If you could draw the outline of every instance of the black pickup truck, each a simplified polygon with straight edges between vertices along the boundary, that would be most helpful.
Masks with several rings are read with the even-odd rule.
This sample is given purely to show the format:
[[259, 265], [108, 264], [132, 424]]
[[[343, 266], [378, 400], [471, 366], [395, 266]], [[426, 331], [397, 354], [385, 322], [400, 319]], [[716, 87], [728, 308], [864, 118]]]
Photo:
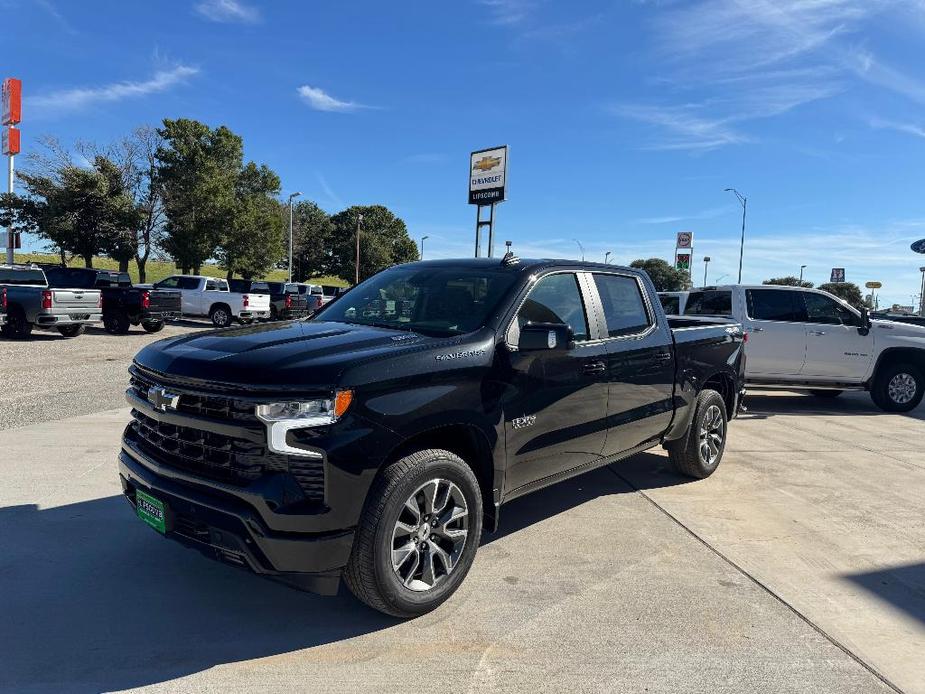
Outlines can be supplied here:
[[134, 286], [128, 274], [85, 268], [70, 268], [59, 266], [43, 265], [50, 288], [62, 287], [100, 290], [102, 294], [103, 324], [106, 331], [112, 334], [127, 334], [131, 325], [140, 325], [148, 333], [158, 333], [164, 326], [164, 321], [179, 318], [181, 311], [181, 294], [177, 291], [154, 289]]
[[570, 261], [517, 259], [509, 254], [505, 258], [429, 261], [396, 266], [368, 279], [306, 321], [256, 325], [166, 339], [142, 349], [130, 367], [132, 419], [125, 431], [118, 464], [123, 492], [139, 517], [162, 534], [225, 562], [324, 594], [335, 592], [342, 577], [360, 600], [385, 613], [408, 618], [435, 608], [456, 590], [472, 564], [483, 529], [497, 530], [502, 503], [572, 476], [662, 444], [679, 472], [700, 479], [713, 473], [723, 456], [729, 419], [736, 414], [743, 391], [743, 334], [738, 324], [724, 319], [666, 319], [648, 275], [633, 269]]

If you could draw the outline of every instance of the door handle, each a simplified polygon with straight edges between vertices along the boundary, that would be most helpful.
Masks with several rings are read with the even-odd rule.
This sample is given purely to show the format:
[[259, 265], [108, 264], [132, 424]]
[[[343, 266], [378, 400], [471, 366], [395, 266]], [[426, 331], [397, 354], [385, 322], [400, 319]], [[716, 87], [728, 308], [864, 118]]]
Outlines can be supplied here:
[[760, 327], [754, 327], [752, 328], [751, 328], [750, 332], [763, 332], [764, 330], [764, 328]]
[[809, 334], [817, 336], [823, 336], [826, 334], [825, 331], [810, 331]]
[[661, 352], [655, 354], [655, 360], [663, 362], [671, 360], [672, 356], [671, 352]]
[[584, 372], [588, 374], [603, 373], [605, 372], [606, 368], [605, 364], [602, 362], [592, 362], [585, 364], [583, 368]]

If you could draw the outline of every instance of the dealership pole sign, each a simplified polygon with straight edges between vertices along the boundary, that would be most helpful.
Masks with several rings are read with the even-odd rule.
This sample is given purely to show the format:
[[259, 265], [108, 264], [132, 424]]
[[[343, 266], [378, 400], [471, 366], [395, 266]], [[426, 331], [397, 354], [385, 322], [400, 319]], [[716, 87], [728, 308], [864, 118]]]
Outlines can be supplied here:
[[[489, 231], [488, 250], [488, 258], [493, 256], [494, 241], [493, 226], [495, 205], [506, 200], [506, 179], [508, 159], [508, 147], [506, 145], [487, 149], [475, 151], [470, 154], [468, 203], [477, 205], [475, 256], [480, 257], [481, 228], [486, 225]], [[489, 218], [483, 221], [482, 212], [483, 207], [489, 207]]]
[[845, 276], [846, 278], [845, 268], [832, 268], [830, 278], [830, 283], [842, 283], [846, 282]]
[[677, 270], [692, 276], [692, 261], [694, 236], [693, 232], [685, 231], [677, 232], [676, 239], [674, 264]]
[[[0, 96], [2, 117], [2, 153], [8, 156], [8, 192], [12, 194], [14, 190], [14, 156], [20, 152], [20, 132], [16, 125], [21, 122], [22, 112], [22, 85], [21, 80], [14, 78], [5, 78], [2, 83], [2, 96]], [[13, 251], [17, 244], [17, 240], [12, 228], [8, 228], [5, 235], [6, 261], [11, 264], [14, 259]]]

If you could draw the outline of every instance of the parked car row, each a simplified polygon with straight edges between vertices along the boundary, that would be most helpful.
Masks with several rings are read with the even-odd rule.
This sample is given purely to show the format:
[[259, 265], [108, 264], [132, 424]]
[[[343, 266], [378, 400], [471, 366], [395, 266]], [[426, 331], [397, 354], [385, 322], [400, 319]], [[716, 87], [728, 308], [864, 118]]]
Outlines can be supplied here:
[[72, 268], [49, 264], [34, 265], [0, 265], [0, 328], [5, 338], [24, 339], [34, 330], [56, 330], [65, 337], [74, 337], [81, 334], [87, 326], [102, 322], [104, 329], [111, 334], [125, 334], [134, 326], [140, 326], [148, 333], [160, 332], [166, 322], [183, 316], [208, 318], [217, 327], [229, 327], [234, 321], [244, 324], [259, 320], [287, 320], [307, 317], [334, 298], [336, 287], [285, 282], [232, 280], [203, 276], [175, 275], [150, 285], [133, 285], [129, 274], [89, 268]]
[[688, 292], [665, 292], [659, 297], [666, 310], [687, 316], [708, 316], [732, 318], [741, 324], [748, 335], [746, 377], [749, 386], [806, 390], [819, 397], [835, 397], [847, 390], [867, 390], [876, 405], [885, 411], [904, 412], [917, 408], [925, 393], [925, 326], [870, 317], [866, 310], [859, 311], [837, 297], [817, 289], [767, 285], [731, 285], [695, 289]]

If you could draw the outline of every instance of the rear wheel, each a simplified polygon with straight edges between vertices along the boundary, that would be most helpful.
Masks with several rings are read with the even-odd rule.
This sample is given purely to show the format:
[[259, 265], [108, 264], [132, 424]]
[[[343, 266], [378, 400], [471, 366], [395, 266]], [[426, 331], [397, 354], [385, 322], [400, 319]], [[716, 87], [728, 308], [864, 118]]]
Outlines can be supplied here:
[[123, 311], [115, 311], [104, 314], [103, 320], [104, 328], [108, 333], [116, 335], [129, 333], [130, 327], [130, 321], [128, 315]]
[[67, 338], [72, 338], [80, 335], [84, 333], [85, 327], [84, 325], [63, 325], [57, 327], [58, 332], [63, 336]]
[[270, 318], [268, 318], [272, 321], [277, 321], [279, 320], [279, 316], [277, 308], [273, 305], [271, 305], [270, 312]]
[[351, 556], [344, 574], [346, 583], [357, 598], [373, 608], [390, 615], [405, 618], [415, 617], [435, 609], [456, 591], [470, 568], [479, 545], [482, 525], [482, 500], [478, 482], [471, 468], [459, 457], [448, 451], [432, 449], [413, 453], [388, 466], [379, 477], [371, 490], [358, 527]]
[[874, 403], [883, 410], [891, 412], [905, 412], [914, 409], [921, 401], [925, 392], [925, 378], [921, 369], [914, 364], [898, 363], [882, 367], [875, 378], [871, 393]]
[[32, 323], [28, 322], [22, 309], [18, 307], [11, 307], [7, 317], [7, 322], [2, 328], [2, 333], [4, 337], [12, 339], [25, 339], [32, 333]]
[[706, 478], [714, 472], [721, 461], [725, 448], [727, 428], [727, 414], [724, 400], [718, 392], [706, 388], [699, 394], [696, 402], [694, 416], [687, 436], [679, 440], [668, 442], [666, 446], [672, 466], [680, 473], [695, 478]]
[[164, 321], [158, 320], [152, 321], [145, 321], [141, 324], [143, 329], [148, 333], [155, 333], [159, 332], [163, 329], [165, 325]]
[[232, 317], [229, 307], [222, 305], [217, 305], [212, 307], [209, 314], [210, 319], [216, 327], [222, 328], [230, 326], [232, 322]]
[[830, 399], [835, 398], [841, 395], [844, 392], [840, 390], [832, 390], [821, 389], [817, 390], [810, 390], [809, 393], [815, 397]]

